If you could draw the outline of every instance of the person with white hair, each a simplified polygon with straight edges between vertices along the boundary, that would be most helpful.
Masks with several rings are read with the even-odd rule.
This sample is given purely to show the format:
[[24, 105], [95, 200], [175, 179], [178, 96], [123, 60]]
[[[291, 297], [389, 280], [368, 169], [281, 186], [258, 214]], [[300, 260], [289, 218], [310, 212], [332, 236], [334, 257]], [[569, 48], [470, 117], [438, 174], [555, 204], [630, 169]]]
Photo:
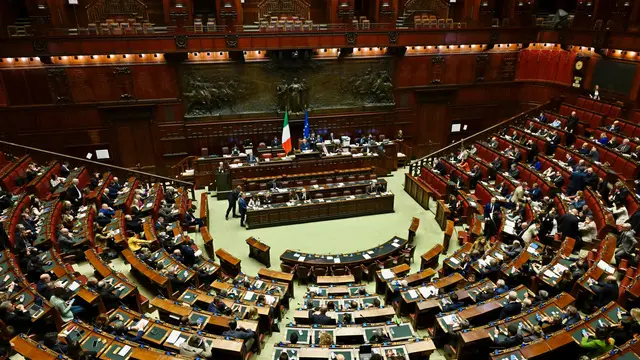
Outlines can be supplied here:
[[72, 180], [72, 186], [70, 186], [67, 190], [66, 195], [66, 199], [71, 202], [72, 206], [78, 208], [81, 204], [82, 206], [83, 196], [82, 192], [79, 187], [79, 181], [77, 178]]
[[522, 305], [518, 297], [518, 294], [514, 291], [510, 291], [507, 297], [508, 303], [504, 305], [499, 315], [499, 319], [505, 319], [505, 318], [517, 315], [522, 311]]

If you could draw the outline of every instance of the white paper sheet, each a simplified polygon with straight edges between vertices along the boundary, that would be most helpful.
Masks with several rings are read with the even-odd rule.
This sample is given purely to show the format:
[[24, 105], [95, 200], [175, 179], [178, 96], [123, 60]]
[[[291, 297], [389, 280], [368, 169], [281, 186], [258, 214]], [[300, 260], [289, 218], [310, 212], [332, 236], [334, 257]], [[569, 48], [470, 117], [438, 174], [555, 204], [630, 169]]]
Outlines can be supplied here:
[[408, 291], [409, 294], [411, 298], [417, 298], [418, 296], [418, 292], [416, 290], [412, 289]]
[[125, 345], [118, 353], [118, 355], [124, 357], [131, 351], [131, 347], [129, 345]]
[[381, 270], [381, 274], [383, 278], [383, 279], [387, 280], [395, 277], [395, 274], [389, 269], [383, 269]]
[[254, 292], [250, 291], [248, 291], [245, 293], [244, 300], [248, 300], [249, 301], [253, 298]]
[[166, 341], [167, 343], [174, 344], [180, 336], [181, 332], [176, 330], [173, 330], [168, 337]]

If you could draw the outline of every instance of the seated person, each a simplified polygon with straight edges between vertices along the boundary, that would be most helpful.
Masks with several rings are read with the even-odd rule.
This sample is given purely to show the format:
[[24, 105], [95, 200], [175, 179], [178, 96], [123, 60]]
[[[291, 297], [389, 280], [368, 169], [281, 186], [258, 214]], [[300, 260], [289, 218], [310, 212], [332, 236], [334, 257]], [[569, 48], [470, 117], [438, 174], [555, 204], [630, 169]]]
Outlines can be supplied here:
[[450, 303], [444, 306], [442, 306], [442, 312], [448, 312], [460, 309], [460, 308], [465, 307], [465, 303], [460, 301], [459, 300], [457, 293], [453, 292], [449, 297]]
[[53, 294], [49, 300], [52, 306], [56, 307], [60, 313], [63, 322], [68, 322], [74, 320], [76, 316], [81, 315], [84, 311], [84, 307], [77, 305], [73, 305], [75, 298], [65, 302], [66, 292], [63, 287], [55, 286], [53, 289]]
[[212, 343], [205, 342], [202, 336], [198, 334], [192, 334], [188, 341], [184, 342], [180, 345], [180, 354], [185, 355], [190, 357], [203, 358], [207, 359], [213, 357], [212, 350]]
[[328, 309], [326, 306], [322, 306], [319, 311], [319, 314], [314, 314], [313, 310], [309, 310], [309, 320], [310, 318], [312, 324], [323, 325], [330, 325], [335, 324], [335, 321], [331, 318], [326, 315]]
[[509, 287], [505, 283], [504, 279], [499, 279], [496, 283], [496, 287], [494, 288], [489, 287], [482, 290], [477, 296], [478, 300], [476, 301], [484, 301], [509, 291]]
[[194, 209], [188, 209], [185, 214], [184, 216], [184, 220], [183, 224], [187, 227], [194, 226], [204, 227], [205, 225], [201, 218], [196, 218], [193, 213], [194, 213]]
[[522, 311], [522, 305], [520, 301], [516, 292], [512, 291], [508, 294], [507, 298], [509, 302], [503, 306], [498, 319], [504, 319], [508, 317], [514, 316], [518, 314]]
[[607, 328], [599, 327], [595, 330], [595, 334], [589, 331], [583, 330], [583, 336], [579, 345], [581, 348], [585, 349], [590, 357], [593, 358], [606, 353], [613, 349], [615, 342], [613, 338], [609, 337], [609, 331]]
[[222, 334], [223, 336], [235, 339], [239, 339], [244, 340], [245, 345], [248, 350], [253, 350], [253, 346], [255, 342], [256, 333], [252, 330], [247, 330], [242, 328], [238, 328], [236, 320], [230, 320], [229, 323], [229, 330], [224, 331]]
[[127, 231], [128, 241], [127, 239], [128, 246], [131, 251], [135, 253], [139, 251], [143, 247], [147, 247], [154, 241], [148, 240], [144, 240], [140, 239], [131, 231]]
[[99, 211], [99, 213], [104, 215], [106, 218], [110, 219], [115, 215], [115, 211], [107, 204], [102, 204], [101, 208]]
[[220, 297], [216, 296], [213, 301], [213, 302], [209, 304], [207, 311], [212, 313], [216, 315], [228, 314], [231, 313], [231, 309], [224, 303]]
[[[519, 328], [517, 323], [512, 323], [507, 326], [507, 330], [505, 332], [504, 328], [500, 329], [497, 326], [494, 331], [493, 341], [496, 346], [500, 348], [508, 348], [516, 346], [522, 343], [523, 339], [519, 332]], [[504, 337], [498, 336], [502, 333]]]
[[369, 340], [370, 345], [371, 344], [380, 344], [391, 341], [389, 336], [387, 334], [386, 335], [382, 329], [376, 329], [373, 334]]
[[593, 283], [589, 285], [590, 288], [594, 293], [593, 297], [590, 302], [591, 307], [596, 308], [602, 307], [612, 301], [616, 301], [618, 297], [619, 293], [619, 288], [615, 276], [609, 274], [604, 280], [597, 283]]

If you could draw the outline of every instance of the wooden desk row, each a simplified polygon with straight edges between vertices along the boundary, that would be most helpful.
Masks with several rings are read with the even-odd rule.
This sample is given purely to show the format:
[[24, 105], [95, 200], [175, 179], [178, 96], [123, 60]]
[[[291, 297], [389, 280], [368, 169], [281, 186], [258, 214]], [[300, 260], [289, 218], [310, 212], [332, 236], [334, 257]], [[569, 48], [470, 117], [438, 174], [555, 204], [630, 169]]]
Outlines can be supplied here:
[[[393, 318], [396, 314], [395, 309], [390, 306], [377, 308], [372, 307], [360, 310], [348, 311], [331, 311], [327, 312], [327, 316], [334, 319], [338, 323], [342, 323], [344, 314], [348, 313], [352, 315], [352, 322], [359, 323], [384, 322]], [[310, 324], [309, 314], [309, 310], [303, 309], [299, 309], [294, 311], [293, 317], [296, 324]]]
[[394, 211], [394, 194], [387, 192], [380, 195], [375, 194], [358, 194], [346, 196], [333, 197], [328, 199], [312, 199], [305, 202], [297, 202], [293, 205], [284, 204], [271, 204], [259, 209], [248, 209], [246, 217], [246, 228], [249, 229], [273, 226], [337, 219], [352, 217], [389, 213]]
[[[4, 286], [14, 282], [15, 286], [12, 292], [7, 291], [8, 298], [15, 304], [22, 304], [30, 314], [32, 322], [35, 326], [51, 316], [53, 312], [52, 306], [47, 299], [43, 298], [31, 288], [30, 284], [21, 271], [17, 261], [14, 256], [8, 249], [0, 253], [0, 284]], [[36, 304], [36, 300], [42, 304], [40, 305]], [[58, 320], [56, 324], [60, 323]], [[55, 314], [60, 315], [57, 312]]]
[[105, 307], [98, 293], [97, 293], [81, 283], [75, 276], [75, 272], [71, 266], [64, 263], [60, 258], [53, 247], [39, 256], [43, 264], [43, 270], [53, 272], [57, 278], [57, 281], [62, 283], [66, 290], [90, 306], [96, 306], [101, 314], [107, 311]]
[[454, 293], [458, 296], [458, 301], [465, 303], [467, 305], [471, 305], [476, 303], [478, 295], [484, 288], [495, 287], [495, 285], [490, 279], [484, 279], [459, 289], [422, 299], [416, 302], [414, 312], [409, 314], [412, 319], [414, 327], [419, 329], [432, 327], [434, 323], [436, 315], [442, 312], [446, 302], [450, 302], [450, 295]]
[[[364, 353], [359, 347], [346, 345], [344, 346], [319, 347], [311, 347], [303, 345], [278, 344], [275, 348], [271, 359], [278, 360], [281, 353], [285, 352], [289, 355], [289, 359], [326, 359], [331, 358], [332, 354], [344, 356], [345, 360], [357, 360]], [[427, 339], [396, 342], [385, 344], [377, 344], [372, 346], [371, 353], [380, 354], [384, 360], [395, 359], [428, 359], [431, 353], [436, 349], [431, 339]]]
[[[165, 321], [179, 323], [181, 318], [186, 316], [193, 324], [201, 318], [204, 325], [204, 329], [211, 333], [220, 334], [229, 329], [229, 322], [237, 318], [236, 317], [216, 315], [205, 310], [195, 310], [189, 304], [178, 301], [174, 301], [161, 297], [156, 297], [149, 303], [159, 311], [161, 319]], [[238, 327], [259, 332], [258, 322], [254, 320], [237, 320]]]
[[65, 182], [60, 184], [57, 188], [53, 191], [52, 196], [57, 197], [62, 197], [66, 196], [67, 191], [73, 184], [74, 178], [79, 180], [78, 188], [84, 189], [87, 185], [89, 181], [89, 174], [87, 169], [83, 166], [73, 169], [65, 179]]
[[341, 324], [341, 326], [331, 325], [304, 325], [290, 324], [286, 326], [285, 339], [287, 343], [292, 333], [298, 333], [298, 344], [319, 345], [319, 335], [323, 332], [331, 335], [333, 344], [340, 344], [344, 343], [353, 344], [366, 344], [376, 331], [382, 331], [392, 342], [403, 341], [416, 338], [421, 338], [414, 330], [410, 323], [391, 324], [387, 323], [382, 323], [374, 324], [367, 323], [366, 326], [359, 324]]
[[353, 266], [362, 264], [366, 265], [374, 262], [383, 260], [391, 256], [397, 255], [406, 247], [408, 241], [399, 237], [395, 237], [382, 244], [374, 248], [362, 251], [352, 253], [336, 254], [314, 254], [304, 253], [293, 250], [286, 250], [280, 257], [281, 261], [293, 266], [298, 265], [313, 267]]
[[[297, 194], [303, 191], [311, 198], [315, 198], [319, 195], [326, 200], [330, 198], [334, 198], [343, 195], [346, 190], [353, 194], [358, 193], [378, 193], [387, 191], [387, 182], [383, 179], [367, 179], [365, 180], [358, 180], [345, 182], [307, 185], [308, 186], [300, 186], [285, 188], [281, 188], [277, 191], [271, 192], [270, 203], [274, 204], [279, 203], [285, 203], [291, 200], [289, 195], [292, 191]], [[266, 189], [261, 191], [244, 192], [248, 198], [257, 198], [264, 202]], [[369, 191], [369, 187], [373, 184], [377, 187], [373, 191]]]
[[244, 285], [248, 282], [250, 285], [250, 290], [259, 290], [271, 294], [275, 294], [284, 297], [293, 297], [293, 286], [292, 282], [293, 276], [289, 274], [262, 268], [255, 277], [247, 275], [242, 273], [236, 276], [233, 281], [236, 286], [247, 289]]
[[277, 307], [281, 299], [285, 300], [284, 305], [288, 306], [288, 301], [284, 295], [286, 290], [281, 284], [273, 284], [259, 280], [251, 282], [249, 288], [245, 288], [243, 285], [236, 286], [232, 284], [218, 281], [216, 280], [209, 286], [219, 295], [223, 298], [236, 299], [249, 304], [255, 304], [259, 295], [264, 295], [266, 302], [272, 306]]
[[582, 331], [587, 330], [593, 333], [597, 327], [601, 324], [607, 325], [619, 322], [618, 311], [621, 311], [623, 314], [627, 312], [613, 301], [596, 312], [590, 315], [588, 320], [583, 320], [575, 324], [549, 335], [544, 338], [526, 345], [500, 351], [492, 355], [492, 359], [498, 360], [513, 355], [520, 359], [524, 358], [529, 359], [539, 358], [543, 357], [548, 358], [554, 358], [554, 354], [565, 353], [569, 354], [578, 350], [578, 345], [582, 339]]
[[85, 250], [85, 255], [87, 260], [94, 269], [94, 272], [98, 278], [110, 282], [113, 287], [112, 293], [120, 298], [129, 307], [139, 312], [141, 311], [141, 297], [137, 286], [130, 282], [125, 275], [115, 271], [106, 263], [100, 257], [93, 249]]
[[391, 295], [396, 290], [400, 290], [401, 301], [399, 310], [401, 314], [410, 314], [416, 312], [415, 308], [417, 304], [423, 301], [437, 296], [442, 292], [446, 293], [451, 291], [467, 282], [464, 277], [458, 273], [454, 273], [447, 276], [439, 278], [433, 281], [421, 284], [412, 288], [399, 286], [399, 284], [391, 283], [388, 284], [389, 289], [387, 292], [387, 301], [391, 300]]
[[104, 192], [112, 182], [113, 176], [111, 173], [107, 172], [102, 174], [102, 178], [99, 180], [98, 185], [95, 189], [89, 192], [86, 197], [86, 201], [97, 204], [95, 205], [101, 208], [101, 197]]
[[490, 348], [493, 342], [494, 330], [498, 327], [505, 329], [511, 324], [524, 324], [530, 329], [535, 325], [541, 325], [544, 331], [549, 325], [547, 324], [541, 324], [537, 321], [538, 316], [552, 316], [553, 314], [560, 313], [575, 300], [568, 293], [561, 293], [546, 302], [521, 313], [519, 315], [485, 325], [470, 329], [460, 332], [460, 336], [452, 338], [453, 342], [452, 347], [456, 349], [457, 358], [461, 360], [473, 358], [479, 354], [486, 354], [490, 352]]
[[33, 246], [40, 247], [50, 246], [50, 243], [54, 238], [57, 231], [56, 226], [59, 222], [62, 209], [62, 203], [58, 198], [42, 203], [42, 207], [41, 214], [39, 218], [41, 222], [40, 228], [33, 243]]
[[[472, 325], [481, 325], [497, 318], [500, 311], [507, 302], [508, 291], [506, 293], [482, 302], [451, 312], [437, 315], [434, 330], [434, 337], [442, 338], [442, 336], [456, 332], [461, 329], [460, 325], [463, 320], [467, 320]], [[525, 286], [520, 285], [512, 290], [518, 294], [518, 298], [521, 302], [525, 298], [524, 294], [530, 292]]]
[[139, 181], [134, 177], [130, 177], [124, 185], [123, 183], [122, 189], [118, 192], [115, 200], [114, 201], [114, 209], [124, 209], [126, 213], [129, 213], [136, 191], [135, 191], [139, 185]]

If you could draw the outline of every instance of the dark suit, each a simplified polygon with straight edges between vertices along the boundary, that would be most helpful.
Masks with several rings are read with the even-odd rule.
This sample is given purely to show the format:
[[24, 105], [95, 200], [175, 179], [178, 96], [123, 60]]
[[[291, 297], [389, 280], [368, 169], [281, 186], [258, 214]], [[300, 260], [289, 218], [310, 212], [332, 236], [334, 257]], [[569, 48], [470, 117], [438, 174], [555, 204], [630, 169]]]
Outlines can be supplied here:
[[561, 217], [558, 222], [558, 232], [562, 233], [563, 237], [571, 237], [577, 240], [581, 239], [580, 238], [580, 233], [578, 228], [578, 224], [580, 221], [578, 217], [570, 213], [567, 213]]
[[612, 301], [616, 301], [618, 297], [619, 293], [619, 288], [617, 284], [618, 283], [608, 284], [600, 281], [597, 285], [593, 285], [589, 287], [595, 292], [591, 305], [598, 307], [604, 306], [605, 305]]
[[80, 206], [82, 202], [82, 193], [80, 189], [76, 186], [75, 185], [68, 188], [66, 194], [67, 196], [67, 200], [71, 202], [73, 206]]
[[241, 224], [242, 225], [244, 225], [247, 209], [247, 204], [245, 199], [241, 197], [238, 200], [238, 205], [240, 214]]
[[567, 195], [570, 196], [574, 195], [577, 191], [582, 190], [584, 189], [585, 183], [585, 179], [586, 175], [584, 172], [580, 171], [574, 171], [571, 175], [570, 179], [570, 183], [568, 184], [567, 191]]
[[508, 317], [514, 316], [520, 313], [522, 309], [522, 305], [520, 302], [516, 301], [517, 302], [510, 302], [505, 305], [502, 309], [500, 313], [499, 319], [504, 319]]
[[240, 192], [237, 188], [235, 189], [229, 193], [228, 200], [228, 209], [227, 209], [225, 217], [228, 217], [232, 209], [233, 211], [233, 216], [235, 217], [237, 216], [236, 211], [236, 203], [240, 195]]
[[183, 262], [186, 266], [190, 266], [189, 267], [194, 265], [196, 260], [195, 253], [194, 249], [190, 246], [186, 244], [184, 244], [180, 249], [181, 252], [183, 257]]
[[321, 314], [313, 314], [313, 310], [309, 310], [309, 318], [312, 324], [323, 325], [331, 325], [335, 324], [335, 320], [325, 315]]

